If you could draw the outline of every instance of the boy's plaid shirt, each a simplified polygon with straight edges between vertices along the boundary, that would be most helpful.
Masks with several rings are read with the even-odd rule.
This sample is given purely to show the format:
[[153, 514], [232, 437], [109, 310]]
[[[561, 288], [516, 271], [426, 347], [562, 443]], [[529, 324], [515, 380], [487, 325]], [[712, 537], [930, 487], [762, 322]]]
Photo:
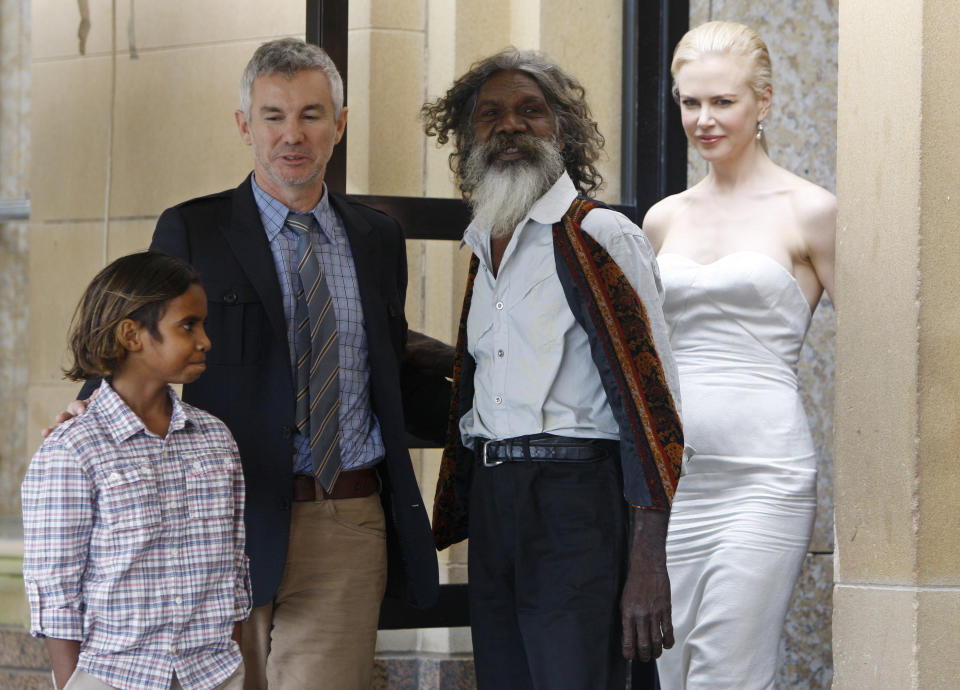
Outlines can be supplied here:
[[169, 390], [174, 409], [166, 439], [151, 434], [106, 381], [85, 414], [59, 426], [44, 442], [32, 461], [22, 485], [24, 536], [24, 577], [30, 606], [32, 635], [82, 641], [78, 667], [119, 690], [169, 689], [174, 671], [185, 690], [213, 687], [230, 677], [240, 665], [240, 652], [230, 638], [234, 622], [246, 618], [251, 605], [248, 562], [244, 552], [244, 484], [236, 444], [222, 421], [181, 401]]

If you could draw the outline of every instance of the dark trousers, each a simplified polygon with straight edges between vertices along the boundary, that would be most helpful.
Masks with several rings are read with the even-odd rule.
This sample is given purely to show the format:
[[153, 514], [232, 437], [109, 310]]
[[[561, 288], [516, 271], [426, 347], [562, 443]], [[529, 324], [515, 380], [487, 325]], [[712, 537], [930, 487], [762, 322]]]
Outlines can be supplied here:
[[614, 453], [594, 462], [508, 462], [495, 467], [477, 466], [473, 479], [470, 499], [469, 564], [470, 613], [478, 688], [482, 690], [593, 690], [625, 687], [626, 664], [622, 656], [619, 603], [626, 567], [628, 514], [622, 491], [619, 457]]

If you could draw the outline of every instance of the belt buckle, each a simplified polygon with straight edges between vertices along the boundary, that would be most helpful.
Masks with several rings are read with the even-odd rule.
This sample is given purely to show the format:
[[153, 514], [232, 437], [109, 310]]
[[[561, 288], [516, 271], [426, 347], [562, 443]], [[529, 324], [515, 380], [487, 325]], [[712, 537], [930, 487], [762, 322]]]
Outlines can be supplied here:
[[493, 440], [488, 439], [483, 442], [482, 462], [484, 467], [494, 467], [503, 464], [505, 460], [494, 460], [492, 461], [488, 460], [487, 448], [489, 443]]

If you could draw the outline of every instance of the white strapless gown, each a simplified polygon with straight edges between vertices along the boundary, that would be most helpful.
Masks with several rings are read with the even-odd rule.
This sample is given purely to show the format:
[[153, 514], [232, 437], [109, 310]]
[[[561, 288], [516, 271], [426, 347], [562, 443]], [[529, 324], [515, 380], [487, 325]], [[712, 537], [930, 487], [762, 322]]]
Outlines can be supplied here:
[[816, 500], [816, 456], [797, 385], [797, 361], [812, 314], [793, 276], [773, 258], [759, 252], [743, 251], [704, 266], [674, 253], [658, 257], [665, 294], [664, 311], [679, 371], [685, 440], [694, 453], [686, 462], [672, 508], [667, 541], [667, 563], [672, 589], [672, 607], [676, 644], [658, 661], [663, 690], [745, 690], [773, 687], [781, 629], [813, 528]]

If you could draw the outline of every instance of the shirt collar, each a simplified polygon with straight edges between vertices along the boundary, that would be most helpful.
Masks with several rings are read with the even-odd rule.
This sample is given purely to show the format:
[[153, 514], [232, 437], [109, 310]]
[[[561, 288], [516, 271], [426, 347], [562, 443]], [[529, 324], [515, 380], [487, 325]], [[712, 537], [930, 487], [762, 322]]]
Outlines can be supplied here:
[[[122, 443], [146, 428], [142, 421], [123, 400], [107, 380], [103, 378], [97, 395], [91, 403], [87, 413], [98, 414], [102, 425], [115, 443]], [[170, 433], [183, 429], [188, 425], [196, 426], [197, 422], [192, 411], [188, 411], [182, 404], [179, 398], [171, 387], [167, 385], [167, 392], [172, 402], [171, 422], [168, 431]]]
[[[535, 202], [526, 216], [518, 226], [518, 231], [522, 231], [529, 220], [546, 225], [552, 225], [561, 220], [578, 194], [568, 174], [565, 170], [548, 191]], [[471, 222], [465, 231], [460, 247], [465, 244], [471, 248], [481, 259], [485, 259], [489, 244], [487, 240], [491, 229], [488, 222], [475, 218]]]
[[[288, 215], [293, 210], [272, 196], [257, 185], [255, 173], [251, 178], [251, 182], [254, 196], [269, 243], [273, 242], [282, 229]], [[338, 224], [335, 220], [335, 213], [330, 203], [326, 184], [324, 181], [322, 195], [316, 206], [310, 211], [317, 221], [320, 229], [320, 234], [329, 242], [335, 244], [339, 242]]]

